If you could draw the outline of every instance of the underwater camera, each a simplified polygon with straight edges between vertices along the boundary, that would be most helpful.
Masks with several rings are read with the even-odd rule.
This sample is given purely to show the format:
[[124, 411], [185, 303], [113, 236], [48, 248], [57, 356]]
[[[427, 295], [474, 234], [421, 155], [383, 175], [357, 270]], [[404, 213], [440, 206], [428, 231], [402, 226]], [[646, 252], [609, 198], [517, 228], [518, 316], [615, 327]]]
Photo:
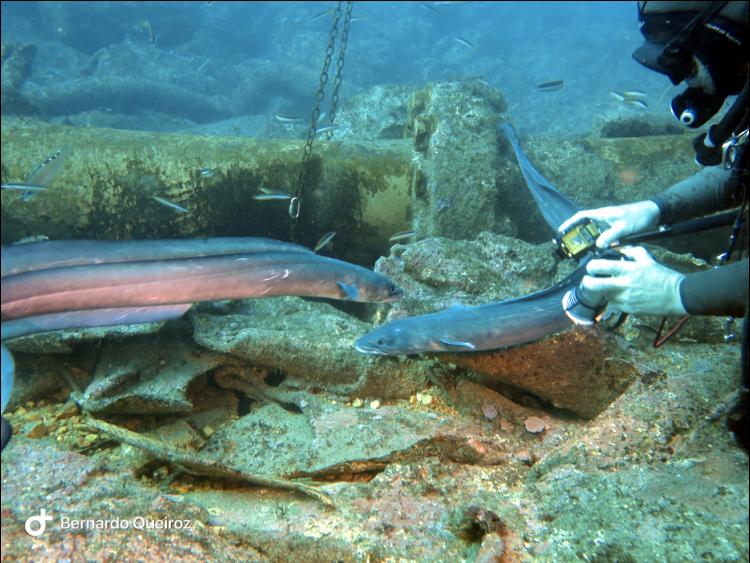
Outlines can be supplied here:
[[596, 240], [601, 233], [599, 227], [591, 220], [587, 220], [572, 227], [553, 241], [556, 244], [558, 252], [563, 258], [572, 258], [576, 259], [594, 247]]
[[601, 320], [606, 305], [606, 301], [598, 301], [588, 296], [580, 283], [566, 292], [562, 299], [562, 304], [564, 312], [569, 319], [574, 323], [580, 325], [591, 325]]

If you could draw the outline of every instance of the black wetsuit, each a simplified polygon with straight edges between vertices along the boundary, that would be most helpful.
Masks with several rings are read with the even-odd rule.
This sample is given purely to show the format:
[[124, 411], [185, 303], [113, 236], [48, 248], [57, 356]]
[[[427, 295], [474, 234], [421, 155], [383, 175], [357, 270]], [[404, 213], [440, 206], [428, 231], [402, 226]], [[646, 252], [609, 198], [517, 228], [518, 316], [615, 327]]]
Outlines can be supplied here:
[[[660, 209], [660, 222], [667, 224], [672, 224], [685, 220], [741, 205], [745, 196], [736, 174], [718, 167], [707, 168], [685, 180], [674, 185], [653, 199]], [[683, 305], [690, 314], [701, 315], [713, 315], [742, 317], [746, 314], [748, 297], [748, 260], [745, 255], [744, 259], [726, 266], [688, 275], [681, 285], [680, 291]]]
[[[747, 210], [745, 206], [745, 249], [736, 249], [737, 254], [742, 251], [743, 259], [725, 266], [687, 275], [680, 288], [682, 303], [689, 314], [743, 317], [741, 352], [741, 370], [742, 374], [739, 405], [729, 416], [728, 425], [745, 449], [750, 449], [750, 436], [748, 432], [748, 333], [750, 306], [748, 295], [748, 285]], [[718, 167], [707, 168], [670, 188], [652, 200], [659, 206], [661, 222], [668, 224], [730, 208], [740, 207], [748, 196], [748, 151], [746, 147], [732, 170], [728, 171]]]

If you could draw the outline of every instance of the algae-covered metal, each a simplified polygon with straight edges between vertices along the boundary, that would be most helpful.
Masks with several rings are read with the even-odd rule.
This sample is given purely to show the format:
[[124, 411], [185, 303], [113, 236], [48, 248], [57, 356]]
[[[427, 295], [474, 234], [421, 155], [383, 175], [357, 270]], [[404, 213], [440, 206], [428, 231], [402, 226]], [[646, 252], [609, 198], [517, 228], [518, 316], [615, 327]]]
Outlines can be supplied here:
[[[64, 146], [68, 149], [65, 163], [48, 189], [30, 201], [21, 201], [20, 194], [9, 191], [2, 193], [2, 239], [5, 244], [39, 233], [53, 239], [87, 238], [106, 239], [131, 239], [218, 236], [261, 236], [289, 240], [292, 221], [287, 212], [287, 203], [253, 199], [262, 189], [287, 190], [296, 184], [302, 153], [302, 141], [218, 137], [71, 127], [4, 119], [2, 131], [2, 182], [22, 181], [43, 160]], [[386, 251], [390, 234], [409, 227], [409, 195], [410, 167], [408, 141], [389, 140], [341, 144], [322, 141], [316, 145], [303, 196], [302, 213], [295, 228], [295, 241], [311, 247], [324, 231], [337, 231], [335, 255], [355, 261], [370, 261]], [[190, 211], [181, 213], [154, 200], [161, 197]]]

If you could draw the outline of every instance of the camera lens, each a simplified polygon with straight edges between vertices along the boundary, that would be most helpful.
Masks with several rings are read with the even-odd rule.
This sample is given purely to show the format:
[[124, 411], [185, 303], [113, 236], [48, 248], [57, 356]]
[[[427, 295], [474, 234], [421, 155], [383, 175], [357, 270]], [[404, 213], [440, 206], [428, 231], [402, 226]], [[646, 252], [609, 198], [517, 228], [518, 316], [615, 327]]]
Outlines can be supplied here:
[[688, 126], [692, 125], [695, 121], [696, 117], [694, 110], [690, 109], [686, 109], [681, 113], [679, 117], [679, 121], [684, 125]]
[[671, 111], [675, 118], [682, 124], [691, 128], [696, 128], [701, 126], [717, 113], [724, 101], [724, 97], [715, 95], [708, 94], [699, 88], [690, 87], [673, 99], [670, 105]]

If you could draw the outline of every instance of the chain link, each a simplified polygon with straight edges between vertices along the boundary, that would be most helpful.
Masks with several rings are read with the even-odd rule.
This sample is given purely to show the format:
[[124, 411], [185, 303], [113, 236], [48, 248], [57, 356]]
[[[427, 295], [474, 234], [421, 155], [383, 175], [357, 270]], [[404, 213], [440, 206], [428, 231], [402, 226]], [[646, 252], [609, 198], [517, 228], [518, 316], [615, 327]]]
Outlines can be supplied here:
[[[339, 99], [339, 91], [342, 81], [342, 74], [347, 46], [353, 4], [350, 0], [347, 5], [343, 28], [339, 48], [336, 66], [336, 73], [334, 79], [334, 84], [331, 99], [331, 104], [329, 112], [329, 123], [333, 126], [336, 115]], [[326, 132], [326, 138], [330, 141], [335, 131], [332, 129]]]
[[[328, 74], [331, 64], [335, 48], [335, 43], [339, 30], [339, 25], [342, 14], [342, 6], [344, 2], [340, 0], [335, 10], [326, 48], [324, 62], [320, 77], [319, 86], [315, 98], [315, 105], [312, 112], [311, 121], [303, 151], [303, 155], [295, 193], [289, 205], [289, 214], [294, 220], [299, 217], [303, 190], [305, 185], [307, 171], [312, 154], [313, 143], [318, 129], [318, 121], [321, 112], [320, 107], [325, 97], [325, 90], [329, 78]], [[338, 92], [342, 79], [342, 73], [344, 61], [344, 56], [347, 44], [352, 10], [352, 1], [346, 1], [346, 12], [343, 27], [343, 31], [338, 53], [332, 98], [329, 116], [329, 123], [333, 124], [339, 98]], [[332, 131], [327, 131], [327, 138], [331, 139]], [[291, 227], [293, 237], [295, 221], [293, 221]]]

